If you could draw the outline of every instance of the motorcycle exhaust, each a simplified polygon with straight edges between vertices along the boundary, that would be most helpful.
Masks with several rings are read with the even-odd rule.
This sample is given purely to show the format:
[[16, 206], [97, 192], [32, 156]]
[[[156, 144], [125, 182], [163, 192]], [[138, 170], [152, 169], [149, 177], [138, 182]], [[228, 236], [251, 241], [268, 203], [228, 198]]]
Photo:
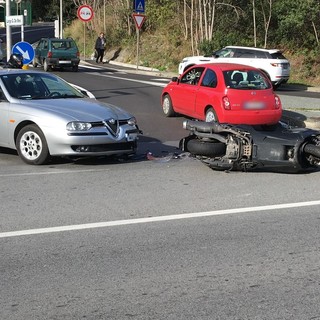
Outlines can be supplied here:
[[222, 125], [216, 122], [206, 122], [191, 120], [185, 120], [183, 123], [183, 128], [190, 131], [194, 132], [195, 131], [205, 133], [220, 133], [226, 131], [226, 128]]

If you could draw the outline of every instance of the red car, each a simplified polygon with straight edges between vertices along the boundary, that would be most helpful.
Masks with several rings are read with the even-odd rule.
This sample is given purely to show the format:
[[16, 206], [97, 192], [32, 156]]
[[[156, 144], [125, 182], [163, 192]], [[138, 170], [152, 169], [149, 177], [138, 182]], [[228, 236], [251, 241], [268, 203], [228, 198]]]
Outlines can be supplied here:
[[257, 125], [271, 125], [276, 123], [280, 120], [282, 113], [282, 107], [280, 99], [274, 92], [271, 83], [266, 75], [261, 71], [253, 67], [243, 65], [226, 63], [215, 63], [213, 64], [206, 64], [196, 65], [190, 68], [178, 78], [174, 77], [170, 83], [163, 89], [161, 100], [163, 112], [168, 117], [173, 116], [177, 113], [193, 118], [209, 122], [214, 121], [222, 123]]

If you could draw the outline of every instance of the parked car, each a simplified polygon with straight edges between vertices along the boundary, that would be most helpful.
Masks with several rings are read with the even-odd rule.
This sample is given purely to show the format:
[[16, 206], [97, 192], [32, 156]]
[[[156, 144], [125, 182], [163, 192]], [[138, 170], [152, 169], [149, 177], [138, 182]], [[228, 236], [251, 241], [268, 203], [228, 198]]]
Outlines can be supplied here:
[[80, 55], [79, 50], [74, 40], [70, 38], [65, 39], [51, 38], [42, 38], [37, 44], [34, 49], [34, 53], [33, 66], [36, 67], [39, 65], [43, 66], [44, 71], [48, 71], [52, 68], [72, 68], [73, 71], [78, 71], [78, 67], [80, 60]]
[[173, 77], [171, 82], [163, 89], [161, 99], [162, 108], [164, 113], [167, 117], [173, 116], [177, 113], [208, 122], [215, 121], [222, 123], [238, 124], [259, 125], [265, 124], [269, 125], [277, 123], [280, 119], [282, 114], [282, 107], [280, 99], [274, 92], [271, 83], [265, 73], [256, 68], [244, 65], [225, 63], [208, 64], [196, 65], [190, 68], [179, 77]]
[[193, 56], [184, 58], [179, 65], [179, 74], [181, 74], [190, 67], [196, 64], [209, 63], [234, 63], [248, 65], [255, 67], [263, 71], [267, 74], [275, 89], [282, 84], [287, 82], [290, 76], [290, 64], [281, 51], [277, 49], [265, 49], [248, 47], [234, 46], [228, 46], [213, 53], [212, 56]]
[[72, 86], [56, 75], [43, 72], [9, 69], [0, 70], [0, 146], [17, 150], [22, 160], [29, 164], [40, 165], [48, 162], [51, 156], [64, 156], [73, 157], [127, 154], [133, 154], [137, 146], [137, 138], [140, 132], [134, 116], [119, 107], [100, 102], [82, 93], [83, 88]]

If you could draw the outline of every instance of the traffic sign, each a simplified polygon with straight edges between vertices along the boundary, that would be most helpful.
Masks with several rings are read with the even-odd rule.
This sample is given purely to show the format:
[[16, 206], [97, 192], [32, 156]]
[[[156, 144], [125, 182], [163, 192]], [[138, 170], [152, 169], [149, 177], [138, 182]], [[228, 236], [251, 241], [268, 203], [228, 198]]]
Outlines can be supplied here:
[[10, 16], [6, 16], [6, 25], [11, 26], [19, 26], [23, 25], [24, 21], [24, 19], [23, 15], [12, 15]]
[[94, 13], [92, 7], [88, 5], [82, 5], [78, 8], [77, 13], [78, 18], [85, 22], [86, 22], [90, 21], [93, 17]]
[[145, 21], [146, 17], [146, 16], [141, 14], [137, 14], [133, 13], [132, 15], [135, 22], [137, 28], [140, 30], [141, 26], [142, 26], [144, 21]]
[[144, 13], [145, 11], [145, 0], [134, 0], [134, 11], [137, 12]]
[[12, 53], [18, 53], [22, 55], [23, 57], [23, 64], [29, 64], [34, 58], [34, 50], [32, 46], [27, 42], [17, 42], [12, 48]]

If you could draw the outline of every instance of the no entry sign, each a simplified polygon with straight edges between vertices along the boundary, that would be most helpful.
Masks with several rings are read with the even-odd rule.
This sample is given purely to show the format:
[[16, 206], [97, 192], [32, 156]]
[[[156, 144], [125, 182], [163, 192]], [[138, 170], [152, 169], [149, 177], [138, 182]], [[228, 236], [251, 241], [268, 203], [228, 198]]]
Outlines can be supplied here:
[[94, 17], [92, 16], [94, 15], [92, 7], [88, 5], [82, 5], [78, 8], [77, 13], [78, 18], [85, 22], [91, 21], [90, 20]]

